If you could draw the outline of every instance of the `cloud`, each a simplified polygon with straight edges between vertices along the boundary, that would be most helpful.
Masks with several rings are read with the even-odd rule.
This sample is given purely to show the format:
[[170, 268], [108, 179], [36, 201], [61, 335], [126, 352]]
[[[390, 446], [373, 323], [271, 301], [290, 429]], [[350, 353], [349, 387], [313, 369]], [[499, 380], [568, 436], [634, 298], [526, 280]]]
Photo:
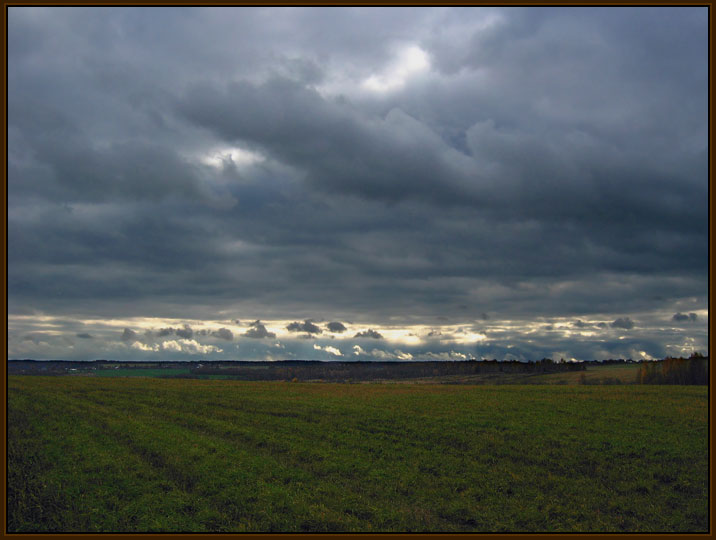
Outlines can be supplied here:
[[357, 338], [383, 339], [383, 336], [378, 332], [372, 329], [367, 330], [356, 333], [354, 337]]
[[676, 322], [695, 322], [697, 319], [697, 314], [695, 313], [684, 314], [679, 312], [673, 315], [672, 320]]
[[431, 360], [454, 361], [460, 361], [469, 360], [468, 355], [462, 353], [451, 350], [446, 352], [440, 352], [438, 353], [430, 351], [425, 353], [425, 357]]
[[327, 323], [326, 327], [330, 332], [339, 333], [346, 331], [346, 327], [340, 322], [331, 322]]
[[342, 352], [338, 348], [331, 346], [323, 346], [323, 347], [317, 344], [314, 344], [313, 347], [316, 350], [323, 350], [334, 356], [343, 356]]
[[[157, 352], [160, 350], [160, 346], [158, 344], [150, 345], [142, 343], [138, 341], [134, 341], [131, 346], [132, 348], [140, 351], [151, 352]], [[176, 350], [182, 350], [178, 346]], [[173, 350], [168, 348], [165, 350]]]
[[128, 342], [132, 341], [136, 338], [137, 334], [134, 330], [125, 327], [121, 336], [122, 341]]
[[[59, 9], [49, 6], [11, 12], [8, 17], [7, 184], [8, 316], [16, 317], [7, 348], [12, 354], [72, 357], [136, 355], [137, 349], [106, 350], [126, 325], [80, 324], [84, 320], [123, 320], [147, 342], [209, 337], [210, 330], [260, 318], [277, 330], [314, 312], [324, 321], [352, 321], [348, 328], [313, 322], [338, 342], [355, 336], [354, 324], [391, 337], [391, 327], [418, 325], [421, 337], [437, 322], [466, 326], [479, 322], [485, 354], [504, 355], [510, 339], [525, 357], [565, 351], [573, 355], [623, 354], [621, 345], [599, 341], [581, 321], [597, 330], [629, 313], [636, 318], [640, 349], [655, 357], [668, 348], [703, 343], [708, 317], [708, 46], [708, 8], [457, 8], [217, 9]], [[262, 325], [231, 333], [250, 339], [224, 340], [233, 357], [264, 358], [263, 338], [273, 335]], [[74, 348], [50, 334], [42, 338], [55, 355], [22, 337], [46, 330], [39, 317], [76, 319], [53, 328], [67, 338], [89, 332], [94, 340], [74, 339]], [[299, 357], [311, 347], [293, 338], [288, 348]], [[429, 351], [443, 354], [443, 342], [430, 336]], [[536, 326], [559, 320], [548, 337]], [[695, 321], [672, 319], [674, 314], [699, 313]], [[140, 328], [141, 317], [157, 319]], [[129, 333], [120, 343], [138, 341]]]
[[87, 333], [78, 333], [77, 332], [76, 337], [83, 339], [93, 339], [93, 337], [91, 334]]
[[323, 332], [318, 326], [314, 324], [309, 320], [305, 320], [303, 323], [295, 322], [290, 323], [286, 328], [292, 332], [305, 332], [309, 334], [319, 334]]
[[175, 340], [172, 340], [168, 341], [164, 341], [161, 346], [162, 349], [166, 351], [181, 352], [182, 350], [181, 344], [177, 341]]
[[251, 328], [243, 334], [246, 337], [257, 339], [271, 338], [275, 338], [276, 334], [272, 332], [268, 332], [265, 326], [261, 324], [259, 320], [257, 320], [250, 324]]
[[224, 340], [231, 341], [233, 340], [233, 335], [232, 331], [226, 328], [220, 328], [220, 329], [212, 331], [211, 334], [212, 336], [217, 337]]
[[192, 338], [194, 333], [192, 328], [190, 326], [185, 324], [183, 328], [177, 328], [175, 331], [176, 335], [181, 338], [187, 339], [191, 339]]
[[375, 358], [382, 360], [393, 360], [395, 359], [395, 355], [386, 351], [378, 349], [374, 349], [370, 351], [370, 355], [374, 357]]
[[634, 322], [628, 317], [621, 317], [614, 320], [611, 324], [612, 328], [632, 329], [634, 326]]
[[[392, 108], [384, 118], [364, 117], [351, 108], [325, 99], [317, 92], [293, 81], [276, 77], [258, 85], [240, 82], [217, 88], [203, 84], [192, 87], [178, 104], [178, 111], [188, 120], [215, 133], [226, 141], [251, 140], [268, 153], [295, 167], [309, 171], [308, 179], [317, 187], [332, 193], [354, 194], [367, 198], [394, 202], [407, 199], [426, 200], [455, 204], [479, 200], [465, 171], [470, 159], [446, 145], [434, 131], [398, 107]], [[301, 134], [311, 132], [315, 140], [307, 141]], [[270, 126], [282, 123], [284, 129], [279, 133]], [[235, 108], [230, 105], [237, 102], [245, 103], [247, 107]], [[363, 155], [364, 160], [355, 160], [351, 155]]]
[[192, 339], [181, 339], [177, 340], [164, 341], [161, 345], [162, 350], [174, 352], [180, 352], [188, 354], [199, 354], [204, 355], [212, 353], [219, 353], [224, 351], [222, 349], [211, 345], [203, 345]]
[[407, 352], [402, 351], [397, 349], [391, 353], [377, 349], [372, 349], [371, 353], [374, 357], [384, 359], [389, 359], [403, 361], [408, 361], [413, 359], [413, 355]]

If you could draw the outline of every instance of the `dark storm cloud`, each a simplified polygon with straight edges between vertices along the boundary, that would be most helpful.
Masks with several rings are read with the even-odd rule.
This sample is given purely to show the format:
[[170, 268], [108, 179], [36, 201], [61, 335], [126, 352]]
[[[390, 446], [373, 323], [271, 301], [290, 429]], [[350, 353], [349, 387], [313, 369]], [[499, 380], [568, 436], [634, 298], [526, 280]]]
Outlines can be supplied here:
[[632, 329], [634, 326], [634, 322], [628, 317], [620, 317], [613, 321], [610, 325], [613, 328]]
[[367, 330], [356, 333], [354, 337], [357, 338], [383, 339], [383, 336], [378, 332], [372, 329]]
[[326, 326], [326, 327], [330, 332], [341, 333], [345, 331], [346, 331], [346, 327], [340, 322], [329, 322]]
[[[160, 200], [171, 196], [201, 197], [194, 165], [183, 160], [172, 151], [149, 141], [133, 141], [114, 144], [108, 148], [96, 148], [89, 138], [78, 136], [63, 137], [63, 144], [58, 146], [54, 127], [46, 123], [42, 105], [30, 104], [34, 114], [42, 115], [43, 120], [35, 122], [31, 115], [23, 115], [20, 106], [13, 108], [19, 113], [13, 116], [9, 128], [23, 129], [29, 148], [38, 158], [33, 167], [41, 168], [46, 175], [50, 191], [69, 200], [95, 202], [129, 200]], [[20, 196], [25, 194], [34, 186], [12, 186]], [[16, 165], [15, 173], [26, 174], [32, 171]]]
[[678, 322], [695, 322], [697, 319], [697, 314], [695, 313], [684, 314], [682, 313], [677, 313], [673, 315], [672, 320]]
[[295, 332], [305, 332], [309, 334], [319, 334], [323, 332], [318, 326], [314, 324], [309, 320], [305, 320], [303, 323], [297, 322], [293, 322], [286, 326], [288, 331]]
[[219, 89], [204, 85], [193, 88], [178, 105], [179, 111], [198, 125], [209, 128], [228, 141], [247, 141], [259, 145], [286, 162], [308, 171], [307, 180], [330, 192], [349, 193], [393, 202], [407, 198], [415, 198], [456, 203], [471, 195], [465, 183], [467, 179], [458, 167], [465, 158], [442, 142], [429, 128], [399, 109], [393, 109], [383, 118], [366, 117], [352, 107], [324, 99], [319, 93], [291, 80], [275, 78], [259, 86], [246, 83], [235, 83]]
[[[38, 313], [172, 317], [156, 335], [190, 339], [208, 336], [177, 325], [183, 320], [213, 319], [213, 329], [231, 319], [300, 320], [308, 312], [374, 329], [395, 317], [413, 321], [494, 322], [531, 317], [568, 317], [570, 321], [619, 321], [628, 311], [645, 326], [645, 313], [656, 312], [693, 336], [707, 316], [694, 321], [670, 317], [707, 309], [708, 9], [704, 8], [267, 8], [8, 8], [8, 313]], [[406, 77], [401, 55], [412, 46], [425, 52], [424, 70]], [[244, 337], [273, 337], [257, 320]], [[370, 90], [370, 79], [395, 82], [384, 91]], [[78, 326], [66, 332], [97, 334], [94, 328]], [[241, 152], [250, 152], [253, 162], [242, 161]]]
[[276, 334], [272, 332], [268, 332], [265, 325], [261, 324], [259, 320], [257, 320], [250, 324], [251, 328], [243, 334], [246, 337], [258, 339], [269, 338], [275, 338]]

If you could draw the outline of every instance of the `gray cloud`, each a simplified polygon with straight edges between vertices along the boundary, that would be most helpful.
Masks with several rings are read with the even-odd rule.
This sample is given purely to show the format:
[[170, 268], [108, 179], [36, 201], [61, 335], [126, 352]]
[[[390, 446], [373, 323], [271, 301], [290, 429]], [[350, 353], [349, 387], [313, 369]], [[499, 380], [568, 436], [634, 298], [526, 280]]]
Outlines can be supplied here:
[[175, 329], [175, 332], [178, 337], [185, 339], [190, 339], [192, 338], [194, 333], [192, 328], [188, 325], [185, 324], [183, 328], [179, 328]]
[[346, 327], [340, 322], [330, 322], [326, 324], [326, 328], [331, 332], [340, 333], [346, 331]]
[[87, 333], [77, 333], [76, 336], [77, 337], [81, 339], [93, 339], [93, 337], [91, 334]]
[[323, 332], [318, 326], [314, 324], [309, 320], [305, 320], [303, 323], [297, 322], [292, 322], [286, 327], [289, 331], [294, 332], [305, 332], [308, 334], [319, 334]]
[[586, 323], [581, 320], [578, 319], [572, 323], [573, 326], [579, 328], [586, 328], [591, 326], [590, 324]]
[[121, 340], [127, 342], [134, 341], [137, 337], [137, 333], [133, 330], [128, 328], [124, 328], [124, 329], [121, 336]]
[[678, 322], [695, 322], [697, 319], [697, 314], [695, 313], [684, 314], [682, 313], [677, 313], [673, 315], [672, 320]]
[[367, 330], [356, 333], [354, 337], [357, 338], [383, 339], [383, 336], [378, 332], [372, 329]]
[[232, 331], [226, 328], [221, 328], [213, 331], [212, 330], [211, 335], [227, 341], [232, 341], [233, 339], [233, 335]]
[[272, 332], [268, 332], [265, 326], [261, 324], [259, 320], [257, 320], [250, 324], [251, 328], [243, 334], [246, 337], [257, 339], [270, 338], [275, 338], [276, 334]]
[[628, 317], [620, 317], [613, 321], [610, 325], [613, 328], [632, 329], [634, 326], [634, 322]]

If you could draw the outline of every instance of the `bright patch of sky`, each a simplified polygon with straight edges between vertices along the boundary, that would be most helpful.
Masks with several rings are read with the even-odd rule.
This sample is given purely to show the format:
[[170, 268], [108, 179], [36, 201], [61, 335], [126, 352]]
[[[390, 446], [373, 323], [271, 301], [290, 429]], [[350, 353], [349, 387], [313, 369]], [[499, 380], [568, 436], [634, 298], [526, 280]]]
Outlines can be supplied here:
[[430, 66], [429, 58], [426, 52], [416, 45], [412, 45], [399, 49], [395, 57], [386, 67], [382, 72], [370, 76], [362, 82], [363, 88], [375, 92], [383, 93], [393, 91], [401, 88], [408, 82], [410, 78], [422, 72], [429, 70]]
[[233, 165], [240, 167], [251, 165], [261, 162], [265, 159], [260, 153], [236, 147], [224, 147], [211, 150], [204, 154], [199, 158], [202, 163], [217, 168], [221, 168], [229, 165]]

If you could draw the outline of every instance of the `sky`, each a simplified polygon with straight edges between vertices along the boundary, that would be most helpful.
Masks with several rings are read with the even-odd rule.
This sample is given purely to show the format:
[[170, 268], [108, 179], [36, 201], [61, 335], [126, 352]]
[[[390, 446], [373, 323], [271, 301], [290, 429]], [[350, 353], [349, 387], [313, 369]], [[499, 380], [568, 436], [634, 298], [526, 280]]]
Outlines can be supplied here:
[[175, 7], [9, 7], [7, 11], [8, 358], [80, 360], [463, 360], [467, 358], [585, 360], [616, 358], [651, 359], [708, 351], [708, 7]]

